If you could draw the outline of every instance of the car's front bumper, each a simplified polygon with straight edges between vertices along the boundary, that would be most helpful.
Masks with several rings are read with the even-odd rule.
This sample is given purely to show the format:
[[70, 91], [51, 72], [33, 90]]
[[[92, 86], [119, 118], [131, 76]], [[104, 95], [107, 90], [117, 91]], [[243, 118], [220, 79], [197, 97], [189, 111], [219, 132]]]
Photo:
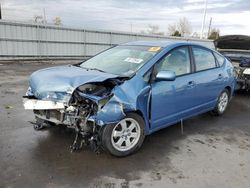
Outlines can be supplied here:
[[30, 99], [24, 98], [23, 101], [24, 109], [29, 110], [39, 110], [56, 109], [64, 109], [65, 107], [64, 103], [60, 102], [52, 101], [39, 100], [35, 99]]

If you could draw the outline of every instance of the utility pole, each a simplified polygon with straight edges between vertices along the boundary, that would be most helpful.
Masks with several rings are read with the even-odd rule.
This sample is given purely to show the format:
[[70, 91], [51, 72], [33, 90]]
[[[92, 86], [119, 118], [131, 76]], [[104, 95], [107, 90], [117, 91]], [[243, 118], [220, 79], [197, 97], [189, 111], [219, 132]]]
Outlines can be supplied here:
[[0, 19], [2, 19], [2, 15], [1, 6], [1, 2], [0, 4]]
[[43, 10], [43, 16], [44, 14], [43, 18], [44, 20], [43, 21], [45, 25], [47, 23], [46, 16], [45, 7]]
[[203, 37], [204, 28], [206, 16], [207, 8], [207, 0], [204, 0], [204, 7], [203, 18], [201, 31], [200, 35], [200, 39], [204, 38]]
[[211, 29], [212, 21], [212, 16], [210, 19], [208, 31], [207, 38], [209, 37]]

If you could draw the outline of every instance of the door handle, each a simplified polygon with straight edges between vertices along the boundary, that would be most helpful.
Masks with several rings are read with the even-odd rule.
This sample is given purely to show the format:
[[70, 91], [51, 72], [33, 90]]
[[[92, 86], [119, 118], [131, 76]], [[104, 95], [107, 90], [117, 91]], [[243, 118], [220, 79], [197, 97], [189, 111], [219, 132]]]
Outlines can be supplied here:
[[219, 81], [220, 80], [223, 78], [222, 74], [219, 74], [218, 77]]
[[187, 88], [193, 88], [195, 86], [195, 82], [193, 81], [189, 81], [187, 86], [189, 87]]

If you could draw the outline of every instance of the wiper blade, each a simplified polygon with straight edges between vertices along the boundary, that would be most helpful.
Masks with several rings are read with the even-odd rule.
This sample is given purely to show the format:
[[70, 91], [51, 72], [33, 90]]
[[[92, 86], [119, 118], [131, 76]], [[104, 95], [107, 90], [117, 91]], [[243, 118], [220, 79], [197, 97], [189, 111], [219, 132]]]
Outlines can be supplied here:
[[101, 72], [105, 72], [105, 71], [95, 68], [85, 68], [88, 70], [95, 70]]

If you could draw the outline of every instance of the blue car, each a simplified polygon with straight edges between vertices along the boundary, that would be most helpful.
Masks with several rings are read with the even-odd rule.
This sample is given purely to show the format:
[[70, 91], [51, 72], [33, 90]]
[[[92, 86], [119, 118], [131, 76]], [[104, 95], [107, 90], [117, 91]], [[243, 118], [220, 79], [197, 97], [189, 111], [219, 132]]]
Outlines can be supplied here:
[[24, 101], [24, 109], [33, 110], [36, 118], [35, 129], [39, 130], [49, 123], [66, 126], [75, 130], [76, 137], [70, 149], [75, 150], [81, 148], [83, 144], [90, 145], [96, 150], [103, 148], [114, 156], [126, 156], [135, 152], [141, 147], [145, 137], [161, 129], [202, 113], [210, 111], [215, 115], [222, 115], [225, 111], [233, 94], [235, 83], [232, 63], [217, 52], [197, 44], [165, 41], [149, 42], [142, 41], [127, 43], [113, 47], [87, 60], [76, 65], [59, 66], [40, 70], [33, 73], [30, 78], [29, 85]]

